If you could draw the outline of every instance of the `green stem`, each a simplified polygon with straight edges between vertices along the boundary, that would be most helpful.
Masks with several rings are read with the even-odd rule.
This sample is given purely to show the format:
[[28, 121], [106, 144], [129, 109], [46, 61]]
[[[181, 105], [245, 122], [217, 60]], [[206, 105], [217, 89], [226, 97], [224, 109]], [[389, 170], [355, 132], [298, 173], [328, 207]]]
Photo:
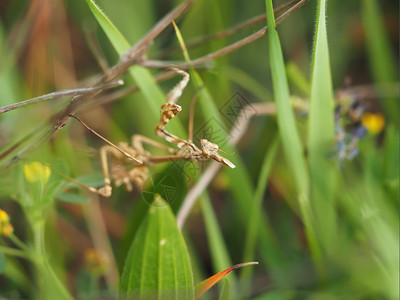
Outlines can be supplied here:
[[25, 251], [8, 247], [2, 246], [0, 246], [0, 252], [4, 253], [3, 254], [20, 257], [25, 258], [31, 260], [29, 259], [33, 259], [32, 258], [29, 253], [28, 253]]
[[56, 294], [58, 299], [73, 299], [69, 293], [65, 288], [55, 273], [50, 264], [47, 258], [48, 257], [45, 249], [44, 230], [44, 223], [40, 222], [39, 224], [34, 224], [33, 227], [34, 240], [35, 258], [38, 276], [38, 281], [40, 295], [40, 299], [50, 299]]
[[8, 236], [8, 237], [14, 244], [24, 251], [29, 253], [30, 251], [29, 247], [23, 242], [14, 234], [13, 233]]

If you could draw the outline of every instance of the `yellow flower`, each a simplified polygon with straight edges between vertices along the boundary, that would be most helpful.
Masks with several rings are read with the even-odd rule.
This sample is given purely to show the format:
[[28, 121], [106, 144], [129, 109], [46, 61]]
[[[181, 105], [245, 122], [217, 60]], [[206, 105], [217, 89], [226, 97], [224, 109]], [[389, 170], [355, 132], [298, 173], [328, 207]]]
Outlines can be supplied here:
[[369, 132], [373, 134], [377, 134], [381, 132], [383, 129], [385, 125], [385, 119], [383, 115], [379, 113], [373, 113], [367, 112], [362, 116], [362, 120], [361, 120], [363, 125]]
[[89, 248], [91, 249], [86, 249], [84, 254], [86, 267], [90, 273], [94, 276], [97, 276], [105, 274], [107, 270], [108, 262], [107, 256], [103, 253], [98, 251], [95, 249]]
[[10, 222], [10, 219], [8, 215], [4, 210], [0, 209], [0, 235], [8, 236], [13, 233], [13, 227]]
[[0, 209], [0, 225], [6, 223], [7, 223], [11, 220], [10, 219], [8, 215], [4, 210]]
[[8, 236], [12, 234], [14, 229], [11, 223], [6, 223], [5, 225], [1, 227], [1, 234], [5, 236]]
[[51, 173], [51, 171], [49, 167], [44, 165], [39, 162], [32, 162], [32, 163], [24, 165], [24, 174], [27, 181], [32, 182], [40, 181], [44, 183], [44, 184], [47, 183]]

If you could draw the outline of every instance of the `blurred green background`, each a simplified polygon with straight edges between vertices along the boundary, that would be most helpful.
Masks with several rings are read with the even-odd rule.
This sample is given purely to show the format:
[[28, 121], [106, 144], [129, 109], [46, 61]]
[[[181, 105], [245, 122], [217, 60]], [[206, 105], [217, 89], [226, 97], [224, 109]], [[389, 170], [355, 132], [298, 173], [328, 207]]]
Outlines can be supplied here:
[[[333, 142], [329, 159], [335, 166], [335, 185], [333, 206], [336, 223], [335, 236], [317, 236], [325, 230], [317, 230], [316, 240], [321, 252], [318, 256], [310, 250], [292, 176], [281, 146], [276, 140], [279, 130], [275, 115], [254, 117], [234, 152], [223, 155], [238, 165], [237, 169], [220, 171], [194, 207], [183, 229], [192, 262], [195, 283], [244, 259], [251, 204], [256, 198], [265, 154], [270, 152], [271, 166], [268, 182], [261, 182], [262, 210], [253, 257], [260, 265], [229, 277], [230, 286], [236, 289], [237, 297], [247, 299], [398, 299], [399, 269], [399, 139], [398, 95], [399, 35], [398, 1], [352, 1], [336, 0], [327, 2], [327, 28], [332, 84], [335, 91], [343, 87], [346, 80], [353, 86], [363, 86], [367, 94], [378, 83], [392, 87], [377, 96], [373, 92], [368, 99], [385, 117], [385, 128], [379, 135], [367, 134], [358, 144], [360, 154], [351, 160], [337, 161]], [[91, 48], [95, 45], [109, 66], [115, 65], [119, 57], [84, 1], [41, 0], [23, 1], [1, 0], [0, 5], [0, 106], [57, 90], [86, 86], [102, 71]], [[51, 206], [46, 229], [46, 241], [52, 267], [74, 296], [95, 299], [112, 295], [130, 243], [148, 208], [139, 191], [128, 192], [122, 188], [114, 188], [112, 198], [101, 199], [72, 187], [67, 191], [75, 203], [68, 203], [64, 192], [55, 206]], [[222, 109], [237, 99], [238, 91], [247, 103], [274, 102], [267, 36], [211, 62], [198, 71], [217, 108]], [[71, 121], [68, 126], [36, 149], [23, 156], [20, 162], [40, 161], [76, 179], [96, 185], [102, 177], [98, 150], [104, 143], [89, 133], [77, 122]], [[292, 97], [307, 105], [310, 94], [313, 43], [316, 21], [317, 1], [311, 0], [277, 27], [285, 60]], [[132, 134], [137, 133], [159, 140], [154, 134], [158, 112], [150, 112], [143, 93], [137, 92], [102, 106], [95, 105], [78, 116], [112, 142], [129, 141]], [[229, 28], [266, 11], [264, 1], [202, 0], [194, 3], [190, 10], [176, 21], [186, 43]], [[101, 0], [96, 2], [126, 38], [132, 46], [163, 16], [182, 1]], [[30, 146], [38, 141], [46, 121], [66, 104], [66, 100], [56, 100], [10, 112], [0, 117], [0, 143], [2, 155], [20, 139]], [[7, 298], [31, 298], [36, 288], [31, 285], [36, 272], [25, 261], [9, 258], [5, 273], [0, 276], [0, 296]], [[18, 193], [18, 168], [5, 167], [0, 170], [1, 180], [0, 207], [9, 213], [17, 236], [29, 243], [31, 233], [20, 205], [10, 200]], [[150, 171], [154, 178], [167, 174], [172, 178], [169, 184], [177, 189], [170, 206], [177, 213], [184, 198], [206, 167], [202, 164], [182, 175], [182, 165], [165, 164]], [[169, 26], [151, 45], [147, 57], [152, 59], [184, 60], [173, 27]], [[192, 59], [208, 54], [249, 35], [264, 26], [265, 22], [239, 31], [228, 37], [207, 42], [188, 51]], [[201, 135], [210, 120], [227, 132], [231, 131], [233, 120], [202, 111], [198, 102], [195, 111], [194, 133]], [[85, 251], [91, 247], [107, 255], [108, 270], [94, 276], [85, 262]], [[190, 102], [196, 89], [191, 81], [178, 102], [184, 110], [175, 119], [187, 130]], [[303, 146], [307, 138], [307, 108], [296, 114], [296, 124]], [[165, 94], [180, 80], [176, 77], [159, 84]], [[222, 285], [203, 297], [217, 299]], [[134, 86], [134, 81], [124, 74], [125, 86]], [[324, 227], [324, 214], [318, 216], [320, 227]], [[286, 2], [274, 1], [275, 8]], [[170, 48], [178, 50], [163, 56]], [[31, 133], [38, 125], [37, 136]], [[307, 161], [307, 150], [304, 145], [304, 156]], [[86, 195], [79, 199], [70, 195]], [[150, 70], [154, 75], [161, 70]]]

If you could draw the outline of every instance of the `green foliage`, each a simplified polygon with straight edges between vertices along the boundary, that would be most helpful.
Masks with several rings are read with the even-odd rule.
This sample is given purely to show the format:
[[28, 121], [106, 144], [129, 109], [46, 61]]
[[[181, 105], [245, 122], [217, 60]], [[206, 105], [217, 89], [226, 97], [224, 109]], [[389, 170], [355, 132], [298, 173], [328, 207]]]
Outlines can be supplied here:
[[193, 277], [188, 252], [183, 238], [178, 228], [173, 214], [170, 208], [162, 198], [156, 195], [148, 216], [142, 223], [130, 248], [124, 267], [119, 288], [119, 299], [194, 299], [194, 290]]
[[3, 273], [6, 267], [6, 259], [3, 253], [1, 251], [0, 254], [0, 274]]
[[266, 12], [268, 27], [269, 27], [268, 34], [270, 57], [269, 55], [274, 95], [275, 93], [275, 101], [277, 109], [277, 119], [283, 146], [290, 169], [292, 170], [296, 188], [298, 204], [306, 227], [306, 231], [310, 247], [313, 253], [313, 257], [317, 263], [317, 267], [319, 267], [320, 253], [314, 226], [312, 222], [312, 211], [310, 203], [310, 183], [304, 157], [302, 147], [295, 123], [294, 116], [290, 103], [290, 96], [283, 57], [279, 37], [275, 29], [275, 25], [272, 2], [271, 0], [266, 0]]
[[[157, 120], [158, 118], [159, 107], [166, 101], [165, 97], [149, 71], [141, 66], [135, 65], [129, 69], [129, 74], [139, 87], [146, 99], [144, 106], [141, 109], [135, 110], [137, 116], [144, 114], [148, 119]], [[120, 32], [101, 10], [95, 3], [93, 0], [86, 0], [92, 12], [109, 39], [119, 56], [122, 56], [125, 52], [129, 50], [130, 46], [128, 42]], [[172, 130], [178, 135], [182, 136], [184, 132], [183, 128], [178, 121], [171, 124]]]
[[[276, 27], [273, 9], [286, 1], [253, 2], [204, 0], [195, 2], [186, 13], [175, 19], [176, 29], [171, 25], [150, 44], [145, 60], [188, 63], [245, 37], [266, 25], [270, 28], [263, 38], [201, 66], [190, 69], [190, 82], [179, 100], [183, 111], [167, 125], [170, 133], [187, 140], [186, 126], [194, 91], [200, 94], [195, 106], [194, 139], [206, 138], [217, 143], [237, 168], [223, 168], [200, 197], [179, 232], [176, 220], [187, 194], [202, 177], [208, 166], [187, 161], [193, 172], [171, 162], [150, 167], [150, 179], [155, 185], [147, 189], [127, 192], [113, 183], [113, 196], [102, 200], [65, 179], [64, 175], [95, 188], [103, 187], [104, 181], [98, 148], [106, 145], [74, 121], [49, 140], [47, 135], [55, 113], [66, 103], [50, 101], [4, 114], [0, 119], [0, 207], [8, 212], [14, 232], [7, 235], [0, 230], [0, 298], [57, 299], [98, 299], [112, 297], [139, 299], [195, 298], [195, 283], [239, 262], [256, 260], [261, 262], [232, 274], [199, 299], [399, 299], [399, 152], [397, 48], [398, 40], [398, 4], [373, 0], [354, 1], [328, 0], [309, 1]], [[67, 4], [61, 1], [39, 9], [50, 13], [51, 22], [39, 13], [41, 28], [50, 30], [37, 30], [33, 13], [22, 14], [29, 1], [7, 1], [0, 15], [0, 72], [1, 106], [59, 89], [89, 85], [85, 78], [100, 72], [84, 42], [83, 32], [94, 39], [104, 60], [112, 66], [166, 13], [182, 2], [106, 0], [71, 0]], [[158, 84], [155, 71], [136, 64], [121, 75], [125, 83], [118, 92], [136, 86], [138, 91], [101, 107], [93, 100], [89, 115], [83, 109], [78, 112], [97, 131], [116, 145], [121, 138], [128, 143], [132, 134], [142, 134], [159, 142], [165, 142], [153, 134], [160, 117], [160, 105], [166, 102], [166, 95], [179, 80], [179, 76]], [[377, 134], [370, 132], [355, 143], [359, 154], [352, 159], [339, 158], [339, 127], [334, 112], [346, 82], [351, 105], [361, 94], [371, 112], [382, 112], [385, 120], [384, 132]], [[249, 127], [234, 129], [242, 103], [235, 102], [236, 91], [254, 108], [264, 103], [273, 110], [269, 114], [255, 117], [244, 115]], [[266, 13], [267, 19], [214, 41], [206, 37], [262, 13]], [[355, 131], [363, 121], [346, 116], [343, 128], [349, 140], [355, 140]], [[164, 176], [172, 176], [173, 199], [151, 201], [155, 193], [165, 193]], [[237, 146], [227, 142], [233, 129], [245, 131]], [[19, 157], [12, 158], [44, 140], [47, 142]], [[160, 155], [165, 153], [146, 144], [146, 151]], [[89, 262], [84, 253], [92, 246], [95, 254]], [[205, 41], [194, 48], [190, 43], [205, 37]], [[106, 97], [115, 91], [110, 89], [101, 95]], [[230, 107], [234, 109], [227, 115], [223, 108]]]
[[333, 91], [332, 87], [330, 66], [326, 24], [326, 0], [319, 1], [314, 46], [313, 60], [311, 80], [311, 91], [309, 115], [308, 128], [308, 137], [307, 146], [309, 157], [309, 170], [311, 186], [311, 200], [315, 215], [315, 226], [320, 232], [316, 233], [322, 238], [320, 242], [327, 252], [334, 251], [334, 242], [336, 234], [336, 217], [334, 207], [334, 200], [335, 176], [336, 167], [334, 162], [326, 159], [329, 155], [332, 146], [332, 142], [335, 138], [334, 107]]

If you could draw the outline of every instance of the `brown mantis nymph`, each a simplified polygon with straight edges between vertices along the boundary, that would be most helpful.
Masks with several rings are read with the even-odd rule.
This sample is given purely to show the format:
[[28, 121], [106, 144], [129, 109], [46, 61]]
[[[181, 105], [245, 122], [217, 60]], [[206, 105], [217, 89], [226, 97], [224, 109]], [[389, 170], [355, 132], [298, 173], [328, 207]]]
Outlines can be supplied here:
[[[81, 123], [91, 132], [100, 138], [108, 144], [100, 148], [100, 155], [104, 178], [104, 186], [99, 189], [74, 181], [81, 186], [90, 191], [109, 198], [112, 194], [111, 179], [117, 187], [123, 184], [128, 191], [132, 190], [134, 184], [140, 191], [149, 176], [149, 172], [148, 167], [154, 164], [171, 161], [184, 160], [193, 162], [212, 159], [231, 168], [235, 168], [234, 164], [219, 154], [219, 146], [205, 139], [200, 140], [200, 148], [193, 143], [193, 113], [190, 114], [189, 125], [189, 136], [188, 140], [182, 139], [168, 132], [165, 128], [166, 124], [179, 113], [183, 109], [176, 103], [181, 95], [189, 80], [189, 74], [183, 70], [171, 68], [177, 73], [184, 77], [167, 95], [167, 103], [161, 105], [161, 116], [159, 124], [155, 127], [155, 134], [175, 146], [174, 148], [170, 147], [139, 134], [134, 134], [131, 139], [131, 145], [125, 142], [120, 142], [117, 146], [92, 129], [78, 117], [74, 115], [69, 115]], [[143, 144], [150, 145], [166, 151], [169, 155], [153, 155], [144, 149]], [[113, 156], [111, 167], [111, 171], [109, 165], [109, 156]]]

